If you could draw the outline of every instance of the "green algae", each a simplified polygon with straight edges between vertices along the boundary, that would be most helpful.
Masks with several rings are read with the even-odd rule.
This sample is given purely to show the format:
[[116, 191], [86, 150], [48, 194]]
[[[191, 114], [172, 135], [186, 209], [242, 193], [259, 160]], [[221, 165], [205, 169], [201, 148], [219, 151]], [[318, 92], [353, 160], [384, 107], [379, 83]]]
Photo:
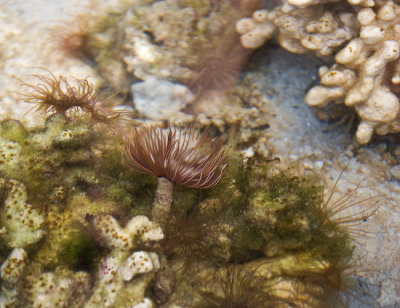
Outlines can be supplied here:
[[[173, 264], [178, 261], [179, 266], [175, 267], [178, 288], [185, 292], [177, 291], [171, 295], [171, 301], [179, 302], [192, 297], [194, 307], [214, 304], [209, 307], [222, 307], [234, 305], [233, 301], [240, 303], [242, 298], [261, 298], [270, 300], [271, 306], [278, 305], [303, 305], [318, 306], [334, 299], [340, 300], [347, 288], [343, 283], [346, 276], [345, 270], [351, 267], [351, 259], [353, 252], [352, 240], [346, 228], [340, 225], [331, 218], [323, 199], [323, 185], [317, 174], [303, 175], [296, 169], [280, 170], [273, 167], [273, 163], [257, 158], [243, 160], [233, 152], [229, 152], [229, 171], [218, 185], [208, 190], [194, 190], [181, 187], [176, 188], [171, 219], [165, 230], [166, 238], [161, 247]], [[261, 286], [241, 285], [241, 277], [260, 282]], [[237, 273], [238, 282], [232, 281], [234, 277], [228, 275], [232, 265]], [[291, 296], [285, 295], [284, 284], [292, 285]], [[237, 285], [227, 293], [221, 292], [221, 288], [229, 289], [233, 283]], [[218, 284], [212, 283], [216, 275], [221, 277]], [[327, 283], [336, 277], [342, 277], [333, 284]], [[216, 267], [226, 273], [221, 276]], [[321, 294], [321, 299], [317, 299], [316, 293]], [[181, 262], [186, 264], [183, 268]]]
[[15, 120], [6, 120], [1, 122], [0, 129], [0, 136], [8, 140], [19, 143], [20, 144], [24, 142], [27, 136], [27, 132], [21, 123]]
[[62, 243], [63, 250], [60, 252], [61, 260], [66, 266], [75, 270], [87, 270], [95, 267], [97, 263], [96, 260], [99, 260], [100, 253], [100, 249], [93, 241], [88, 234], [82, 232], [73, 235], [72, 237]]
[[[344, 269], [349, 267], [353, 250], [351, 238], [346, 229], [331, 218], [323, 199], [323, 186], [318, 175], [304, 175], [295, 170], [281, 170], [274, 168], [272, 163], [261, 158], [243, 159], [233, 151], [228, 150], [229, 163], [228, 172], [218, 185], [205, 191], [176, 185], [170, 220], [164, 230], [165, 240], [160, 243], [159, 252], [167, 257], [176, 278], [176, 287], [171, 296], [170, 303], [193, 300], [193, 305], [209, 305], [210, 300], [222, 307], [229, 298], [249, 298], [257, 292], [261, 298], [291, 304], [320, 303], [313, 296], [315, 289], [329, 299], [344, 288], [340, 283], [324, 285], [321, 281], [328, 277], [345, 276]], [[122, 223], [130, 217], [141, 214], [150, 215], [157, 179], [148, 175], [138, 174], [130, 170], [124, 160], [122, 138], [105, 123], [91, 123], [80, 117], [67, 118], [58, 114], [48, 118], [44, 128], [27, 130], [16, 121], [4, 121], [0, 123], [1, 140], [9, 151], [3, 150], [5, 158], [0, 166], [0, 179], [5, 183], [11, 179], [18, 180], [26, 186], [28, 200], [44, 216], [43, 229], [47, 235], [30, 249], [31, 259], [46, 270], [53, 270], [61, 266], [74, 270], [93, 271], [104, 251], [96, 241], [96, 236], [90, 233], [90, 219], [98, 215], [110, 214], [118, 218]], [[283, 291], [276, 287], [277, 280], [296, 286], [291, 292], [302, 294], [308, 299], [302, 302], [295, 296], [286, 299]], [[233, 279], [240, 280], [234, 294], [220, 292], [221, 286], [228, 283]], [[203, 284], [216, 274], [220, 275], [219, 286], [211, 283]], [[244, 285], [241, 280], [254, 279], [259, 285]], [[0, 186], [0, 194], [2, 201], [7, 193]], [[3, 238], [0, 245], [7, 246]], [[234, 273], [229, 273], [234, 265]]]
[[[29, 203], [40, 212], [44, 220], [42, 227], [46, 234], [45, 238], [35, 245], [33, 259], [43, 264], [46, 268], [51, 269], [61, 265], [76, 266], [79, 251], [84, 246], [81, 238], [76, 236], [90, 227], [89, 222], [84, 218], [103, 213], [108, 213], [123, 217], [135, 215], [139, 213], [147, 212], [151, 205], [155, 184], [151, 179], [136, 175], [127, 167], [122, 155], [123, 150], [122, 137], [115, 135], [107, 124], [93, 124], [80, 117], [67, 118], [57, 113], [49, 117], [44, 128], [36, 128], [29, 131], [16, 121], [4, 121], [0, 123], [1, 141], [5, 145], [4, 158], [0, 165], [0, 177], [2, 181], [17, 180], [25, 185]], [[88, 254], [90, 260], [95, 254]]]

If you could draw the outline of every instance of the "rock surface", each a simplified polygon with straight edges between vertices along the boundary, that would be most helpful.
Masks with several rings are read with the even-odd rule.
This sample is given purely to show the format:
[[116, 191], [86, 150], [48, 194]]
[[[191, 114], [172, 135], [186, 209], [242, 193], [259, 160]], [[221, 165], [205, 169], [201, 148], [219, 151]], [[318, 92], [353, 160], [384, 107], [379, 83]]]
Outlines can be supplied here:
[[[368, 219], [368, 237], [360, 237], [356, 252], [364, 259], [358, 271], [365, 274], [358, 276], [359, 284], [372, 294], [383, 307], [394, 307], [400, 303], [400, 287], [397, 279], [400, 275], [400, 234], [399, 230], [400, 212], [398, 205], [400, 201], [400, 187], [398, 166], [400, 157], [395, 151], [391, 154], [392, 143], [386, 141], [375, 140], [367, 147], [359, 148], [352, 146], [351, 138], [354, 134], [345, 130], [352, 125], [341, 125], [337, 122], [335, 127], [331, 127], [331, 123], [321, 122], [304, 102], [304, 95], [317, 79], [317, 68], [323, 64], [314, 57], [305, 55], [295, 55], [274, 47], [261, 50], [247, 69], [254, 77], [254, 83], [258, 84], [270, 105], [268, 107], [272, 115], [268, 127], [262, 133], [268, 136], [268, 144], [272, 149], [273, 155], [280, 157], [282, 161], [302, 161], [304, 167], [323, 174], [332, 190], [338, 177], [339, 179], [335, 189], [344, 195], [359, 185], [353, 211], [365, 205], [356, 201], [375, 197], [369, 201], [380, 203], [377, 213]], [[13, 76], [24, 76], [32, 74], [32, 67], [45, 67], [56, 73], [72, 74], [77, 78], [88, 75], [95, 76], [94, 72], [84, 64], [76, 60], [70, 60], [67, 64], [57, 65], [56, 60], [43, 51], [46, 41], [46, 36], [37, 34], [46, 33], [46, 29], [52, 20], [68, 19], [68, 14], [79, 6], [74, 1], [49, 3], [45, 0], [23, 1], [12, 1], [0, 0], [2, 33], [0, 46], [2, 73], [0, 77], [0, 117], [4, 118], [11, 114], [15, 117], [24, 118], [27, 123], [36, 123], [40, 120], [24, 115], [30, 107], [23, 103], [14, 104], [17, 96], [13, 91], [19, 91], [18, 81]], [[355, 116], [351, 113], [347, 113], [349, 121]]]

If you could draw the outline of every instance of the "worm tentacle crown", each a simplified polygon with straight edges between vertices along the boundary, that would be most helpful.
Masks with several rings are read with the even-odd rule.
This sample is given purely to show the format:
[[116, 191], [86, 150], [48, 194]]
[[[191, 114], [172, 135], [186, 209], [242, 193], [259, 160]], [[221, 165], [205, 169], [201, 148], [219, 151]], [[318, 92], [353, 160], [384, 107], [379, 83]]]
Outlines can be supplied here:
[[226, 160], [222, 146], [225, 141], [221, 138], [215, 139], [209, 143], [207, 141], [207, 132], [200, 133], [198, 130], [192, 127], [185, 129], [181, 127], [175, 127], [171, 126], [166, 129], [156, 125], [137, 128], [133, 128], [130, 136], [125, 138], [125, 156], [129, 165], [136, 171], [155, 175], [159, 177], [164, 177], [171, 181], [188, 187], [205, 188], [209, 188], [217, 184], [225, 173], [226, 169]]

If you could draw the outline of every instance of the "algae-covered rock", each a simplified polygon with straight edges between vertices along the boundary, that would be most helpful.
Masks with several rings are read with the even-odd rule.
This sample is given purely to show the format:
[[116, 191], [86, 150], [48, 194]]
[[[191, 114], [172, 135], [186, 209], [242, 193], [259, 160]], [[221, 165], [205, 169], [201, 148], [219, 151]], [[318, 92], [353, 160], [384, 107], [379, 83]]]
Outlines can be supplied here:
[[[12, 247], [27, 247], [30, 261], [24, 270], [18, 270], [15, 276], [19, 283], [18, 287], [12, 287], [8, 297], [16, 305], [52, 307], [57, 303], [66, 307], [131, 307], [156, 304], [177, 305], [183, 307], [230, 307], [234, 304], [239, 307], [256, 307], [262, 302], [278, 304], [319, 306], [337, 296], [345, 287], [343, 280], [353, 254], [349, 232], [333, 217], [328, 204], [323, 200], [323, 188], [317, 176], [304, 175], [298, 172], [273, 168], [271, 163], [257, 157], [242, 159], [233, 150], [229, 152], [229, 169], [218, 185], [206, 190], [198, 190], [179, 186], [175, 187], [171, 215], [164, 229], [142, 214], [150, 214], [156, 182], [150, 177], [133, 173], [124, 162], [122, 140], [118, 130], [106, 123], [89, 122], [78, 115], [67, 117], [58, 113], [48, 117], [45, 127], [25, 130], [15, 122], [0, 122], [1, 142], [11, 147], [2, 150], [5, 158], [0, 167], [0, 200], [3, 204], [0, 213], [0, 243], [8, 249], [0, 256], [5, 260]], [[171, 286], [161, 291], [164, 282]]]
[[146, 212], [146, 204], [150, 204], [152, 200], [151, 189], [143, 193], [141, 187], [154, 187], [153, 180], [142, 176], [138, 177], [125, 167], [122, 154], [122, 136], [114, 134], [114, 130], [107, 124], [90, 122], [84, 117], [77, 115], [68, 118], [57, 113], [47, 118], [45, 127], [27, 131], [17, 121], [4, 121], [0, 123], [1, 136], [0, 141], [3, 145], [0, 151], [0, 173], [2, 177], [0, 191], [1, 200], [5, 202], [0, 217], [2, 232], [0, 236], [8, 247], [23, 247], [37, 242], [46, 234], [45, 238], [36, 248], [31, 258], [50, 268], [55, 268], [59, 265], [78, 266], [82, 263], [76, 261], [80, 256], [85, 255], [83, 264], [90, 262], [89, 256], [95, 256], [98, 249], [89, 243], [88, 235], [84, 235], [89, 226], [89, 218], [103, 213], [123, 215]]
[[[100, 73], [111, 85], [126, 86], [127, 80], [133, 81], [137, 78], [143, 80], [153, 77], [188, 84], [197, 79], [202, 70], [201, 63], [208, 63], [205, 59], [217, 53], [220, 59], [231, 59], [235, 64], [237, 59], [239, 43], [235, 30], [235, 21], [248, 13], [235, 1], [231, 0], [216, 2], [212, 0], [192, 0], [188, 1], [176, 0], [164, 1], [138, 1], [127, 3], [124, 9], [110, 11], [106, 17], [95, 23], [89, 34], [87, 47], [93, 59], [97, 64]], [[225, 76], [225, 81], [232, 78], [228, 72]]]
[[[226, 176], [221, 180], [220, 184], [209, 190], [200, 192], [197, 197], [189, 197], [192, 192], [182, 189], [174, 192], [178, 195], [174, 201], [184, 205], [184, 209], [172, 211], [172, 216], [165, 230], [166, 239], [163, 248], [171, 260], [170, 264], [176, 276], [174, 292], [170, 296], [169, 305], [185, 307], [289, 307], [294, 306], [323, 307], [332, 303], [340, 304], [343, 298], [354, 293], [347, 289], [349, 280], [347, 270], [351, 268], [353, 251], [351, 238], [348, 230], [334, 219], [323, 197], [323, 187], [317, 175], [303, 175], [297, 169], [281, 170], [274, 167], [272, 163], [255, 158], [242, 160], [230, 152], [230, 167]], [[353, 217], [355, 221], [363, 218]]]

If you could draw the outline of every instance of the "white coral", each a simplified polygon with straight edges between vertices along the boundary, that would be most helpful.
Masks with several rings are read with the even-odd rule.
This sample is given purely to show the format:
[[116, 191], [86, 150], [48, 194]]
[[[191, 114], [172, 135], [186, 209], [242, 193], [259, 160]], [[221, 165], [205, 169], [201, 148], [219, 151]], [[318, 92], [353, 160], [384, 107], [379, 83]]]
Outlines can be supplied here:
[[58, 268], [53, 272], [46, 272], [36, 277], [30, 277], [31, 287], [29, 291], [29, 300], [33, 304], [29, 307], [38, 308], [69, 307], [80, 307], [83, 300], [90, 289], [90, 283], [89, 274], [82, 272], [75, 272], [65, 269]]
[[[337, 51], [335, 58], [336, 64], [329, 68], [325, 67], [320, 68], [319, 75], [321, 79], [321, 84], [312, 88], [305, 97], [305, 102], [311, 106], [317, 106], [322, 107], [332, 101], [343, 103], [355, 109], [361, 119], [356, 135], [358, 142], [364, 144], [369, 142], [374, 133], [382, 135], [400, 131], [399, 103], [400, 65], [399, 57], [400, 53], [400, 6], [389, 0], [384, 1], [362, 0], [349, 0], [347, 5], [344, 0], [282, 0], [281, 4], [272, 10], [259, 10], [262, 23], [272, 23], [276, 30], [278, 40], [282, 47], [294, 53], [304, 53], [312, 50], [319, 56], [329, 55]], [[255, 12], [252, 19], [242, 20], [238, 23], [238, 30], [242, 37], [242, 45], [251, 48], [250, 44], [243, 44], [243, 38], [261, 22], [256, 20], [257, 12]], [[252, 38], [257, 48], [268, 37], [258, 34]]]
[[355, 14], [350, 12], [324, 10], [323, 5], [305, 7], [297, 8], [289, 6], [285, 3], [272, 11], [264, 10], [255, 11], [251, 19], [247, 18], [239, 20], [237, 24], [237, 31], [241, 36], [241, 42], [244, 47], [249, 48], [258, 48], [268, 39], [272, 37], [274, 30], [277, 29], [277, 38], [282, 47], [294, 53], [304, 53], [313, 50], [320, 56], [331, 54], [339, 46], [353, 37], [356, 33], [359, 26], [355, 18]]
[[1, 213], [0, 217], [0, 221], [6, 230], [6, 232], [0, 235], [4, 238], [9, 247], [25, 247], [40, 240], [44, 234], [44, 232], [41, 228], [44, 219], [38, 210], [31, 205], [27, 203], [27, 195], [25, 187], [23, 184], [15, 180], [9, 180], [7, 186], [8, 190], [7, 197], [4, 203], [4, 208]]
[[124, 261], [119, 269], [120, 273], [122, 277], [125, 281], [129, 281], [135, 276], [142, 273], [146, 273], [152, 271], [156, 271], [160, 268], [160, 264], [159, 259], [157, 254], [153, 252], [140, 251], [136, 251]]
[[342, 99], [347, 106], [353, 106], [361, 118], [361, 122], [356, 133], [357, 140], [362, 144], [368, 143], [374, 133], [383, 134], [400, 131], [398, 90], [396, 86], [399, 82], [399, 61], [400, 49], [399, 40], [400, 7], [391, 1], [386, 1], [379, 9], [376, 14], [369, 8], [360, 9], [357, 18], [361, 22], [360, 36], [351, 40], [335, 57], [336, 62], [342, 65], [334, 65], [330, 71], [338, 68], [342, 70], [351, 70], [357, 78], [356, 82], [347, 85], [347, 89], [343, 89], [342, 95], [330, 98], [328, 94], [340, 87], [341, 83], [323, 84], [321, 78], [321, 86], [317, 86], [311, 89], [305, 99], [308, 104], [314, 106], [322, 106], [332, 100]]
[[268, 10], [260, 10], [255, 12], [251, 18], [244, 18], [239, 20], [236, 25], [236, 29], [239, 34], [241, 34], [241, 38], [240, 38], [242, 46], [253, 49], [261, 47], [267, 39], [271, 37], [276, 27], [273, 23], [268, 20]]
[[121, 250], [129, 250], [133, 248], [138, 241], [155, 241], [163, 239], [163, 233], [158, 224], [152, 222], [145, 216], [140, 215], [132, 218], [124, 228], [121, 227], [116, 219], [110, 215], [99, 215], [94, 220], [94, 225], [97, 231], [98, 231], [108, 247]]
[[6, 259], [1, 266], [0, 271], [0, 277], [3, 282], [1, 286], [0, 301], [0, 307], [14, 307], [18, 297], [18, 284], [27, 264], [27, 255], [24, 249], [20, 248], [15, 248]]
[[[102, 260], [99, 270], [98, 277], [92, 296], [86, 304], [84, 308], [117, 306], [120, 307], [132, 307], [144, 299], [144, 294], [146, 287], [152, 276], [144, 276], [139, 280], [133, 279], [140, 274], [152, 274], [160, 268], [160, 264], [157, 254], [153, 252], [139, 251], [134, 251], [141, 242], [156, 241], [161, 240], [164, 235], [159, 225], [150, 221], [147, 217], [138, 215], [132, 218], [125, 227], [121, 227], [116, 219], [109, 215], [100, 215], [95, 218], [93, 223], [96, 230], [97, 230], [107, 246], [112, 249], [109, 255]], [[118, 306], [117, 302], [123, 300], [125, 301]]]

